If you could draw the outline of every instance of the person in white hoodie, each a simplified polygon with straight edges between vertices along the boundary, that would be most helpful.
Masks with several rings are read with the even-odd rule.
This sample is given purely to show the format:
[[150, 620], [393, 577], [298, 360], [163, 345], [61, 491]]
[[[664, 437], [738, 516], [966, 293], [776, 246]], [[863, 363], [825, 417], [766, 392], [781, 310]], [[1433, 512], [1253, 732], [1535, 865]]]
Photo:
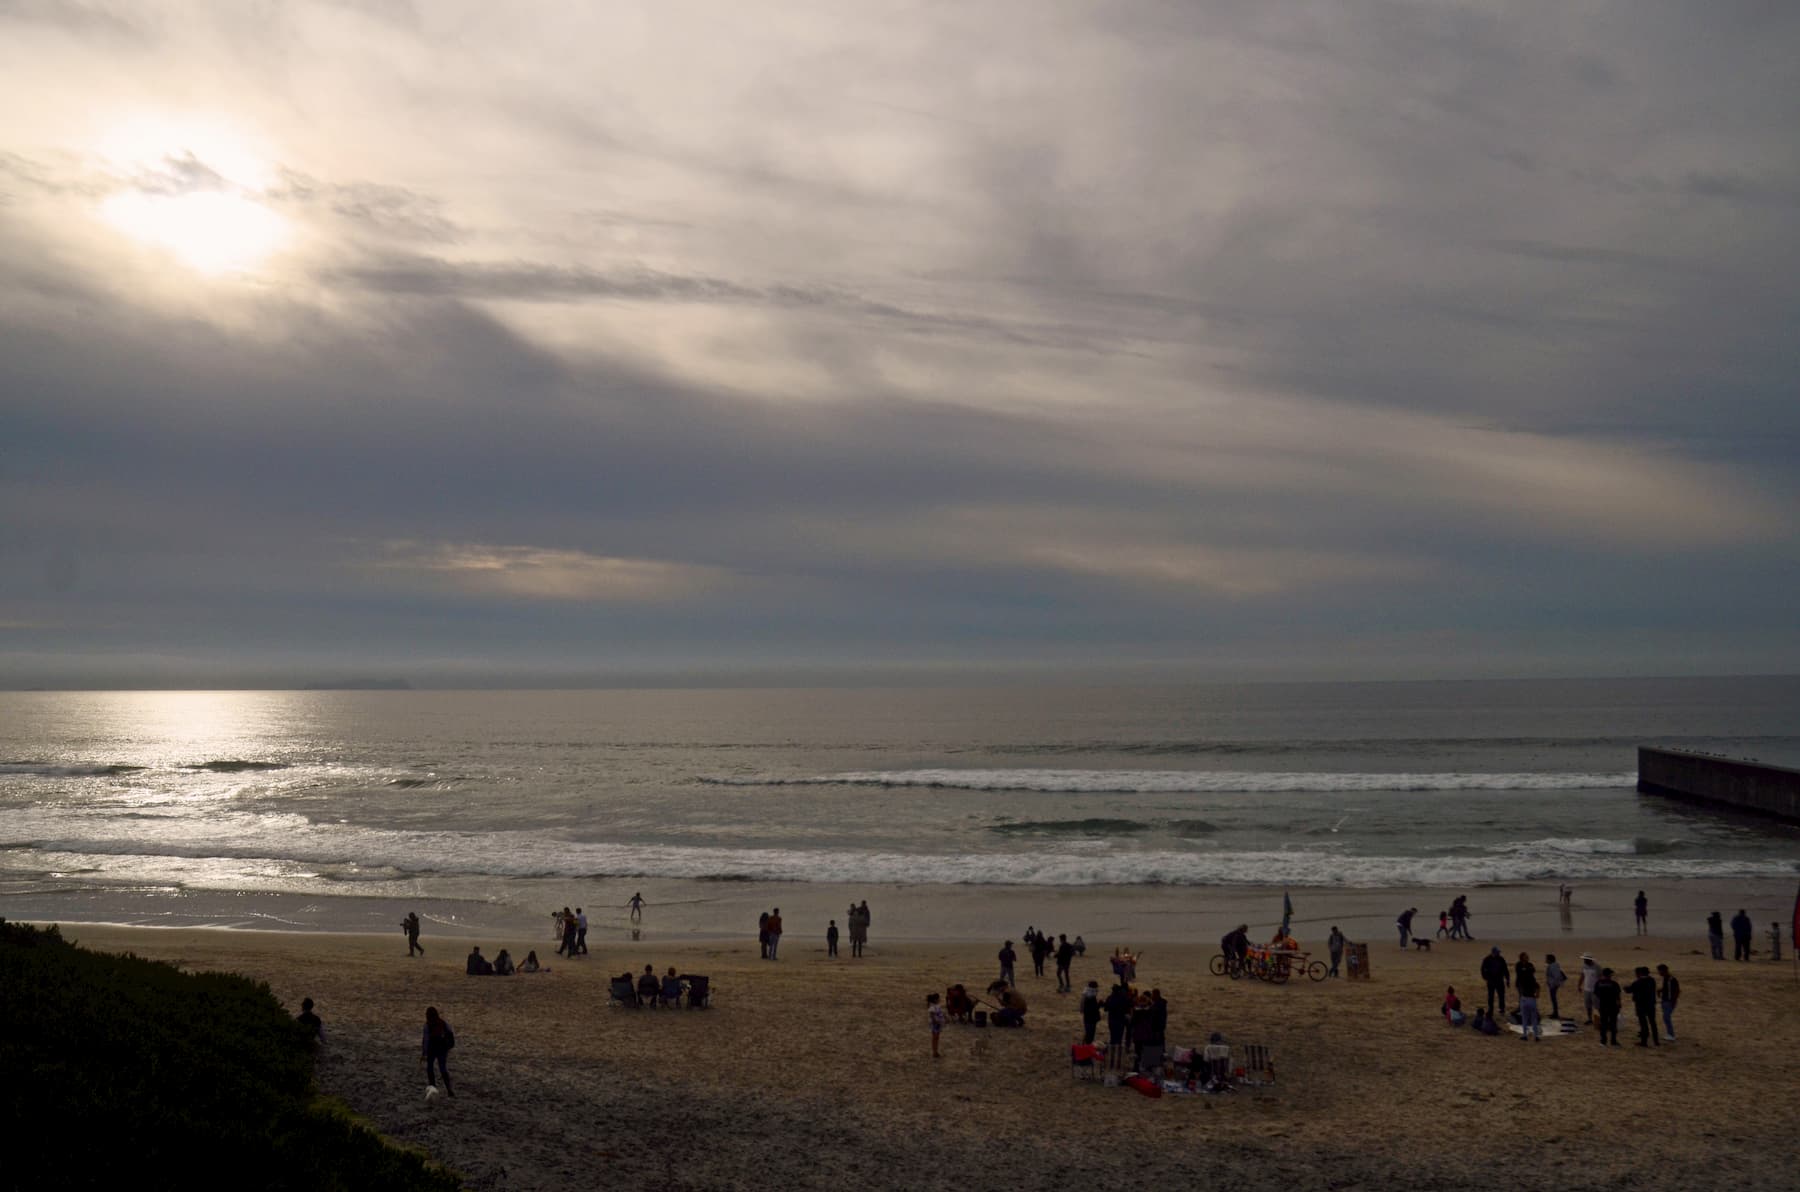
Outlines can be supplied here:
[[1584, 1008], [1588, 1024], [1595, 1022], [1596, 1007], [1596, 997], [1595, 993], [1600, 977], [1600, 967], [1591, 954], [1583, 953], [1581, 957], [1583, 965], [1580, 981], [1580, 987], [1584, 1001]]

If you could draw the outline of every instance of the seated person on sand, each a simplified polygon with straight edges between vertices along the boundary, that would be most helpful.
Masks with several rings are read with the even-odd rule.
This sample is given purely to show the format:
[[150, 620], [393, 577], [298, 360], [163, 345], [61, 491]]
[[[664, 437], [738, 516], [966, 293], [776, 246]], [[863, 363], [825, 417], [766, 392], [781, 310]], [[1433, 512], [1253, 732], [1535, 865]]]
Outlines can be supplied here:
[[1453, 986], [1447, 988], [1446, 994], [1441, 1007], [1441, 1012], [1448, 1025], [1455, 1026], [1461, 1026], [1464, 1020], [1460, 1000]]
[[657, 1005], [661, 984], [656, 976], [652, 965], [647, 964], [642, 975], [637, 979], [637, 995], [643, 1003], [653, 1006]]
[[535, 973], [548, 970], [542, 968], [534, 950], [530, 950], [524, 962], [519, 965], [516, 971], [520, 973]]
[[1299, 948], [1297, 939], [1278, 927], [1271, 939], [1267, 949], [1272, 952], [1297, 952]]
[[669, 1007], [678, 1006], [685, 990], [685, 986], [677, 974], [677, 969], [671, 965], [662, 980], [660, 993], [662, 1004]]
[[513, 975], [516, 969], [508, 950], [502, 949], [498, 954], [493, 964], [493, 975]]
[[1025, 997], [1017, 989], [1005, 988], [999, 995], [999, 1008], [994, 1017], [995, 1026], [1023, 1026], [1027, 1005]]
[[961, 983], [951, 986], [945, 993], [945, 1010], [955, 1021], [966, 1022], [970, 1020], [975, 1004]]
[[1483, 1035], [1494, 1036], [1500, 1034], [1500, 1029], [1495, 1018], [1482, 1007], [1478, 1007], [1471, 1025], [1472, 1030]]
[[481, 975], [492, 975], [494, 971], [492, 964], [482, 957], [479, 946], [474, 946], [466, 961], [466, 975], [476, 976]]

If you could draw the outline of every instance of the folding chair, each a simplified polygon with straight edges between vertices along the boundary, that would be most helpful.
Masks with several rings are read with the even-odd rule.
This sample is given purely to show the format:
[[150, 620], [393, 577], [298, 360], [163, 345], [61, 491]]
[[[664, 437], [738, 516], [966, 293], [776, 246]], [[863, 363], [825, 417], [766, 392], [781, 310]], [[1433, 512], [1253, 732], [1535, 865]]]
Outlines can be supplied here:
[[1096, 1081], [1099, 1077], [1100, 1069], [1106, 1058], [1107, 1050], [1104, 1045], [1080, 1043], [1071, 1044], [1070, 1055], [1072, 1080], [1081, 1081]]
[[633, 978], [628, 974], [623, 976], [611, 978], [609, 982], [609, 1005], [638, 1009], [640, 1005]]
[[687, 1000], [689, 1009], [701, 1009], [710, 1006], [710, 977], [701, 975], [683, 974], [679, 977], [687, 986]]

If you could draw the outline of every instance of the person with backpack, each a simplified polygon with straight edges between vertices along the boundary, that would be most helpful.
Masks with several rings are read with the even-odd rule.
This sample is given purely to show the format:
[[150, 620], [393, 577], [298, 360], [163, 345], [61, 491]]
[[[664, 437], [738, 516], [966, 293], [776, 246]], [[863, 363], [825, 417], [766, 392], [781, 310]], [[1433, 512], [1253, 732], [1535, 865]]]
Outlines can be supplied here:
[[433, 1006], [427, 1008], [422, 1038], [422, 1052], [429, 1087], [435, 1089], [437, 1085], [436, 1075], [442, 1074], [445, 1094], [455, 1096], [447, 1068], [447, 1056], [455, 1044], [455, 1035], [449, 1023], [441, 1017], [437, 1008]]

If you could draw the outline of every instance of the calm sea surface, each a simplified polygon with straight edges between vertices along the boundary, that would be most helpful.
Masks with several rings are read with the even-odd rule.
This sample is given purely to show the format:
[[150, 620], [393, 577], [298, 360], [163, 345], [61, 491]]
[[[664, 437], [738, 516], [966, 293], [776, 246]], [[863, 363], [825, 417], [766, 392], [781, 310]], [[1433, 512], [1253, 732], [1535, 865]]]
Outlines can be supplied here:
[[1452, 886], [1530, 880], [1769, 878], [1796, 873], [1800, 835], [1732, 821], [1634, 793], [1636, 744], [1664, 743], [1771, 761], [1800, 762], [1800, 678], [1219, 686], [1125, 689], [485, 692], [0, 693], [0, 903], [87, 892], [278, 892], [314, 897], [475, 897], [503, 903], [546, 880], [611, 878], [1036, 885]]

